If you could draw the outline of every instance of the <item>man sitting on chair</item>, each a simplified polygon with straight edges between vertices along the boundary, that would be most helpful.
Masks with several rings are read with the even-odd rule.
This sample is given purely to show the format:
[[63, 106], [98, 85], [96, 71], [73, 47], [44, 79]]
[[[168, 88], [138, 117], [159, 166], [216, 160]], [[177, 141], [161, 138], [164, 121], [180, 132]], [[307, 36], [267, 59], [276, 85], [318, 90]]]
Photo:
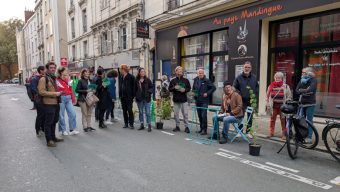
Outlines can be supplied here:
[[221, 110], [219, 113], [218, 118], [219, 120], [223, 120], [223, 129], [222, 136], [219, 141], [220, 144], [224, 144], [227, 143], [228, 138], [228, 134], [229, 128], [231, 123], [237, 123], [241, 121], [243, 117], [243, 113], [242, 106], [243, 108], [242, 98], [239, 93], [235, 91], [235, 89], [230, 82], [226, 81], [225, 83], [224, 81], [224, 93], [222, 102], [221, 106]]

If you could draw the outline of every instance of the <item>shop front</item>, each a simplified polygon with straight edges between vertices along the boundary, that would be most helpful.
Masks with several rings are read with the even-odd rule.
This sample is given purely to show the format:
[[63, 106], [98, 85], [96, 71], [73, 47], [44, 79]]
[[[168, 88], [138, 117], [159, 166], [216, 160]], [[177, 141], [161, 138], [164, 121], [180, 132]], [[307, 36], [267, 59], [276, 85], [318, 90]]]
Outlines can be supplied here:
[[282, 71], [285, 75], [285, 81], [293, 90], [300, 79], [302, 68], [308, 66], [315, 68], [318, 81], [317, 106], [316, 114], [322, 116], [340, 116], [340, 112], [331, 107], [340, 102], [340, 87], [336, 86], [337, 74], [340, 69], [340, 8], [340, 2], [329, 0], [320, 1], [310, 0], [293, 1], [289, 0], [280, 0], [263, 3], [255, 3], [202, 18], [157, 31], [156, 36], [157, 41], [156, 48], [156, 73], [158, 78], [163, 74], [168, 73], [166, 69], [170, 70], [173, 76], [175, 66], [182, 65], [186, 76], [193, 84], [193, 79], [196, 75], [196, 69], [203, 68], [207, 77], [214, 82], [217, 89], [211, 99], [211, 104], [220, 105], [223, 92], [223, 81], [233, 81], [238, 74], [242, 73], [242, 65], [247, 61], [251, 61], [253, 68], [253, 73], [258, 77], [260, 86], [259, 107], [260, 112], [264, 111], [264, 100], [267, 87], [272, 80], [275, 72]]

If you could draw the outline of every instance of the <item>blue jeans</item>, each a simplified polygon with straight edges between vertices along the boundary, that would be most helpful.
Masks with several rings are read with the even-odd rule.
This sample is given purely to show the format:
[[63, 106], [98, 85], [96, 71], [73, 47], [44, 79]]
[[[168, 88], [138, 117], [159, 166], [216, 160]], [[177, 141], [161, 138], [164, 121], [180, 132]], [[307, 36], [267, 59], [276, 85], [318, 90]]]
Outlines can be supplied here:
[[63, 132], [66, 131], [65, 116], [65, 109], [66, 111], [68, 116], [69, 128], [71, 132], [73, 130], [77, 128], [76, 121], [76, 115], [72, 101], [71, 95], [66, 95], [68, 96], [61, 96], [60, 110], [59, 115], [59, 132]]
[[139, 120], [141, 124], [144, 124], [144, 110], [146, 114], [146, 118], [147, 124], [151, 124], [151, 102], [141, 101], [139, 102], [137, 102], [138, 107], [139, 111]]
[[237, 118], [236, 118], [233, 116], [225, 116], [223, 119], [224, 126], [223, 127], [223, 132], [226, 137], [228, 137], [228, 133], [230, 126], [231, 123], [236, 123], [238, 122]]
[[[200, 128], [201, 130], [205, 130], [206, 132], [207, 128], [207, 109], [205, 109], [197, 108], [197, 111], [200, 124]], [[208, 104], [206, 103], [197, 103], [196, 106], [199, 107], [207, 108], [208, 106]]]
[[[309, 107], [304, 107], [303, 110], [304, 115], [307, 119], [307, 120], [311, 122], [312, 126], [313, 124], [313, 119], [315, 110], [315, 106], [307, 106]], [[309, 125], [308, 134], [308, 138], [312, 139], [313, 132], [311, 127]]]

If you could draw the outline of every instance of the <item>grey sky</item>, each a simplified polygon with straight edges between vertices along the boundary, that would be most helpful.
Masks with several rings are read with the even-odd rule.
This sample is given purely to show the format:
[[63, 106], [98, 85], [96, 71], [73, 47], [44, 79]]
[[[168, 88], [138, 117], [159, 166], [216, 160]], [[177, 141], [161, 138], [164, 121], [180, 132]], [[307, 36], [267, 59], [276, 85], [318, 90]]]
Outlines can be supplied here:
[[24, 15], [25, 7], [30, 10], [34, 10], [35, 0], [1, 0], [0, 3], [0, 22], [7, 20], [13, 17], [15, 17], [24, 20]]

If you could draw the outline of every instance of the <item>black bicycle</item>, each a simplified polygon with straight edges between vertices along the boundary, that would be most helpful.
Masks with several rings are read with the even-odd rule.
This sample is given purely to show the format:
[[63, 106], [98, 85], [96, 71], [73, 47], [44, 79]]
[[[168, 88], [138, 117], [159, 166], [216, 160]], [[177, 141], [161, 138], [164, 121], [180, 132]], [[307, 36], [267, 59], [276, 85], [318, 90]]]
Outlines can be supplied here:
[[[304, 117], [303, 112], [303, 108], [307, 106], [308, 105], [303, 105], [301, 102], [302, 97], [307, 95], [309, 94], [301, 94], [298, 101], [288, 101], [281, 107], [281, 111], [285, 114], [286, 118], [286, 126], [287, 130], [286, 137], [286, 141], [284, 144], [277, 153], [280, 153], [285, 146], [287, 146], [288, 153], [290, 157], [290, 158], [295, 159], [297, 156], [298, 148], [301, 147], [307, 149], [313, 149], [318, 145], [319, 139], [319, 135], [317, 130], [312, 123]], [[301, 137], [301, 130], [293, 122], [297, 122], [298, 121], [303, 121], [306, 123], [305, 127], [305, 131], [308, 131], [308, 127], [311, 127], [313, 132], [312, 136], [312, 140]]]
[[[326, 120], [327, 125], [326, 126], [323, 130], [322, 134], [322, 138], [327, 149], [330, 154], [339, 162], [340, 162], [340, 122], [337, 122], [333, 119], [329, 120]], [[340, 105], [336, 105], [336, 109], [340, 109]]]

